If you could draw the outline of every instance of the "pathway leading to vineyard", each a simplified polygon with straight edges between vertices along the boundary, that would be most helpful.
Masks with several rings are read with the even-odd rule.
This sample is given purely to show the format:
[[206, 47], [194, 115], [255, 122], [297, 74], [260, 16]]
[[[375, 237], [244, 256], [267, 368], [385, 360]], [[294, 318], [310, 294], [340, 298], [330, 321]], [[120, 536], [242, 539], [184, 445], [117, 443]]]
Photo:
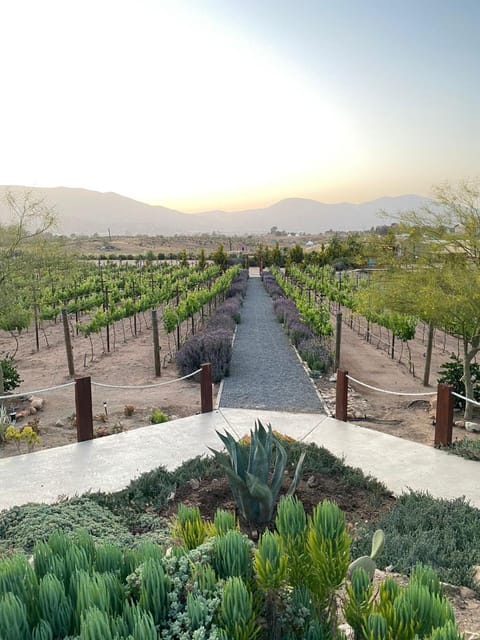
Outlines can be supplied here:
[[300, 412], [324, 413], [323, 405], [311, 380], [306, 373], [273, 311], [272, 299], [264, 289], [263, 283], [259, 277], [250, 277], [241, 314], [241, 321], [238, 325], [234, 344], [229, 377], [224, 379], [219, 407]]

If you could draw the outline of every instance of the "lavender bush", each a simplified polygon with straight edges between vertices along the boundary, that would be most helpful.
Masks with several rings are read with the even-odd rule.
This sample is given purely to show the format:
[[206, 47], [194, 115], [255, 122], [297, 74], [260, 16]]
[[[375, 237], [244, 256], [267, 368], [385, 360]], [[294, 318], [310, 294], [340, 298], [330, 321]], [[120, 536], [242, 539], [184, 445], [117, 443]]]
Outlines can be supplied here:
[[217, 329], [213, 331], [207, 331], [199, 333], [189, 339], [177, 353], [176, 360], [179, 370], [182, 375], [187, 375], [200, 368], [203, 363], [210, 362], [212, 366], [212, 382], [219, 382], [228, 372], [231, 359], [232, 349], [232, 333], [224, 329]]
[[325, 373], [333, 368], [333, 360], [328, 343], [324, 338], [318, 337], [313, 337], [300, 341], [297, 347], [301, 357], [307, 364], [312, 371], [323, 373]]
[[328, 342], [323, 338], [319, 337], [315, 337], [311, 328], [301, 320], [300, 314], [294, 301], [286, 297], [283, 291], [271, 274], [264, 272], [264, 285], [267, 291], [273, 297], [273, 306], [274, 312], [279, 322], [284, 324], [285, 330], [288, 334], [292, 343], [298, 350], [301, 357], [307, 364], [312, 371], [324, 373], [333, 367], [333, 360], [329, 349]]
[[232, 341], [236, 323], [240, 322], [240, 311], [242, 303], [242, 299], [246, 289], [247, 274], [244, 270], [233, 282], [226, 295], [226, 299], [209, 319], [204, 330], [189, 338], [177, 353], [176, 358], [178, 369], [182, 376], [187, 375], [198, 369], [202, 363], [210, 362], [212, 366], [212, 382], [218, 382], [228, 373], [232, 354]]

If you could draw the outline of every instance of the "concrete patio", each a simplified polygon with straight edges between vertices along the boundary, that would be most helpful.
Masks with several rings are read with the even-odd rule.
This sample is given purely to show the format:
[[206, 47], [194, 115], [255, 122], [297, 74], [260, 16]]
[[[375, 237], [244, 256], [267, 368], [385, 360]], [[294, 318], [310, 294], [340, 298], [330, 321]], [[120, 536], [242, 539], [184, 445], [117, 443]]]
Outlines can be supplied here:
[[322, 414], [292, 413], [225, 408], [161, 424], [149, 426], [99, 439], [31, 453], [0, 460], [0, 483], [5, 488], [0, 498], [0, 510], [31, 502], [53, 503], [60, 497], [69, 497], [91, 491], [115, 491], [126, 487], [132, 479], [161, 465], [172, 470], [189, 458], [209, 453], [208, 447], [219, 449], [222, 444], [215, 432], [227, 430], [239, 437], [249, 432], [257, 418], [279, 431], [301, 440], [323, 446], [351, 466], [359, 468], [381, 481], [396, 495], [410, 490], [427, 491], [434, 497], [451, 499], [464, 496], [474, 507], [480, 508], [480, 464], [442, 451], [348, 423], [341, 422]]

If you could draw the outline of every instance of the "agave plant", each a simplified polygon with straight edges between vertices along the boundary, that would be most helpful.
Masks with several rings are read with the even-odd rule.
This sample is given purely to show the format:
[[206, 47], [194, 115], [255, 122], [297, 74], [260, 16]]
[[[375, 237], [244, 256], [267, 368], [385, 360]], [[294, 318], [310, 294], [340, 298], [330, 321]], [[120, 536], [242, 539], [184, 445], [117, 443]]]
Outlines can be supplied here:
[[[287, 462], [287, 454], [279, 439], [273, 434], [271, 424], [266, 429], [258, 419], [255, 424], [254, 430], [250, 432], [250, 445], [244, 445], [235, 440], [227, 431], [225, 435], [217, 433], [224, 444], [230, 461], [226, 462], [224, 456], [219, 452], [211, 449], [226, 472], [241, 516], [249, 525], [258, 529], [262, 529], [270, 523], [278, 498]], [[305, 451], [298, 461], [294, 476], [287, 495], [293, 495], [300, 479]]]

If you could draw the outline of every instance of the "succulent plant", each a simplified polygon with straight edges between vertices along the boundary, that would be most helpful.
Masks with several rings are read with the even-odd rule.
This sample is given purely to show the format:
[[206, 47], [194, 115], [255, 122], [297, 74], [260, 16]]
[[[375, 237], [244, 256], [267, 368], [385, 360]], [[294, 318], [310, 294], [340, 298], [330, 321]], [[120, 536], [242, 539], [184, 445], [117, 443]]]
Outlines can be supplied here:
[[376, 559], [383, 549], [385, 540], [385, 536], [383, 530], [379, 529], [375, 531], [375, 532], [372, 538], [372, 546], [370, 556], [362, 556], [353, 561], [348, 567], [347, 576], [351, 577], [355, 569], [360, 567], [364, 569], [370, 578], [372, 580], [376, 569]]
[[[250, 436], [250, 445], [242, 445], [227, 432], [225, 434], [217, 433], [225, 446], [229, 457], [229, 463], [225, 463], [223, 454], [215, 450], [211, 449], [226, 472], [241, 516], [249, 525], [261, 529], [265, 527], [271, 521], [282, 483], [287, 462], [287, 455], [285, 449], [273, 434], [271, 424], [266, 429], [258, 419]], [[288, 491], [287, 495], [293, 494], [299, 482], [305, 453], [302, 453], [297, 465], [294, 477]]]

